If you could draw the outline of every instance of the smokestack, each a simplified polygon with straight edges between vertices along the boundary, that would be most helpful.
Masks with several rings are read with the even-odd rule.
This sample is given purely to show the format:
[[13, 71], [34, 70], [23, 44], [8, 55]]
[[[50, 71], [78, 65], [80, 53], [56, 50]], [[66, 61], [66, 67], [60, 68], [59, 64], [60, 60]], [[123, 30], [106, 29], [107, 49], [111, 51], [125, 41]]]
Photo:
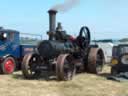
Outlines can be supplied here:
[[52, 40], [54, 39], [54, 36], [53, 36], [56, 30], [56, 15], [57, 11], [55, 10], [50, 10], [48, 11], [49, 15], [49, 39]]

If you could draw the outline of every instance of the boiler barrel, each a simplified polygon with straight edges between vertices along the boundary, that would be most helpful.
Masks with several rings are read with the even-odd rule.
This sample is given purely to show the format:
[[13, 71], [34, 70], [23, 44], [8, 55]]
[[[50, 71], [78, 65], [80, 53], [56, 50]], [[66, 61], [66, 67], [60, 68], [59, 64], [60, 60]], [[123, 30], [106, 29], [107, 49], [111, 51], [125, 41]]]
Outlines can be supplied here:
[[51, 59], [56, 57], [60, 54], [62, 53], [69, 52], [71, 49], [71, 45], [69, 48], [66, 43], [64, 43], [56, 41], [45, 40], [45, 41], [40, 42], [37, 48], [39, 54], [44, 58]]

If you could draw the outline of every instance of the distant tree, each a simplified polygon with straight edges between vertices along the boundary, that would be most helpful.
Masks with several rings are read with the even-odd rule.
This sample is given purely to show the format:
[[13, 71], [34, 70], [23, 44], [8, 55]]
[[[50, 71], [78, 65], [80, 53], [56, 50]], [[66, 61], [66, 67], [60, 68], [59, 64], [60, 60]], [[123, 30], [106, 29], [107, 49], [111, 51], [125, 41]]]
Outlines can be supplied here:
[[101, 40], [92, 40], [92, 42], [105, 42], [103, 43], [109, 42], [113, 42], [113, 40], [111, 39], [103, 39]]
[[124, 38], [118, 41], [122, 42], [128, 42], [128, 38]]

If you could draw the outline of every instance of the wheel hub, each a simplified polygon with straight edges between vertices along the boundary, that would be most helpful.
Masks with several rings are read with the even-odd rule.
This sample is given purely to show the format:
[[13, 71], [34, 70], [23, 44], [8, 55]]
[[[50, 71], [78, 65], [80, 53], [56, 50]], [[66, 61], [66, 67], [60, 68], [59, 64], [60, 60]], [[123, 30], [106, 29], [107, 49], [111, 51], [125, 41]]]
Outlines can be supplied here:
[[12, 73], [14, 70], [14, 62], [11, 60], [7, 60], [7, 62], [5, 62], [5, 69], [8, 73]]

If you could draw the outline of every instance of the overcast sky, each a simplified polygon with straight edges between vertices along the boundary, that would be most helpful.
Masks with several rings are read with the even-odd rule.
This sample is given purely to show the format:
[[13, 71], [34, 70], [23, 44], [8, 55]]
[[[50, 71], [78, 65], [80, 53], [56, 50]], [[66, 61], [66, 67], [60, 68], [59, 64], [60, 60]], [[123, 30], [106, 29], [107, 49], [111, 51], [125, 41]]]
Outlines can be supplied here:
[[[67, 32], [68, 33], [77, 36], [79, 32], [81, 26], [85, 25], [89, 27], [91, 31], [92, 39], [99, 39], [114, 38], [112, 39], [123, 38], [128, 37], [128, 0], [80, 0], [80, 3], [76, 6], [67, 12], [63, 13], [59, 13], [57, 16], [57, 21], [62, 22], [64, 28]], [[39, 34], [43, 35], [43, 38], [46, 39], [46, 33], [48, 30], [48, 16], [47, 11], [52, 7], [57, 4], [63, 3], [64, 0], [0, 0], [0, 26], [4, 26], [6, 28], [14, 29], [24, 33], [32, 33]]]

